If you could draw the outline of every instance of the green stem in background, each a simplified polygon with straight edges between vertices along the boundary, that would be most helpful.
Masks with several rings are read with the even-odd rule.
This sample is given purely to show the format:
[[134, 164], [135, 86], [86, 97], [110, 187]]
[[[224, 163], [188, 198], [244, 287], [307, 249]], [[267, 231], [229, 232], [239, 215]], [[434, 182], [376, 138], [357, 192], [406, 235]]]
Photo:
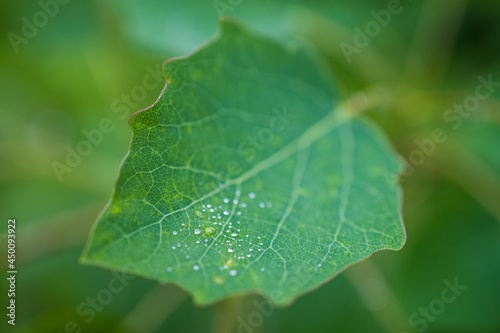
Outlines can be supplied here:
[[402, 80], [405, 83], [407, 80], [421, 82], [426, 85], [431, 83], [437, 87], [445, 75], [449, 65], [450, 60], [458, 32], [464, 16], [467, 5], [467, 0], [448, 1], [444, 2], [431, 0], [427, 0], [423, 5], [422, 11], [419, 20], [414, 37], [413, 43], [408, 53], [406, 66]]
[[228, 332], [234, 332], [238, 324], [237, 318], [245, 315], [245, 310], [244, 304], [247, 303], [251, 296], [242, 296], [240, 297], [231, 297], [221, 301], [215, 306], [215, 310], [213, 326], [212, 333]]
[[353, 286], [372, 314], [375, 319], [383, 330], [388, 333], [406, 331], [410, 332], [414, 330], [409, 323], [408, 318], [396, 294], [391, 290], [390, 285], [376, 265], [372, 260], [366, 260], [361, 263], [354, 265], [344, 272], [343, 274]]
[[430, 160], [430, 166], [442, 176], [449, 179], [461, 187], [480, 203], [483, 207], [493, 215], [500, 224], [500, 208], [498, 200], [500, 197], [500, 179], [490, 167], [483, 162], [468, 150], [453, 143], [448, 142], [443, 144], [442, 148], [439, 153], [435, 153]]
[[135, 333], [150, 333], [157, 332], [160, 327], [168, 318], [189, 296], [179, 288], [172, 285], [163, 285], [159, 284], [154, 287], [151, 290], [123, 320], [119, 325], [120, 327], [124, 327], [127, 331]]
[[353, 42], [355, 35], [352, 29], [306, 8], [301, 7], [297, 7], [296, 10], [291, 10], [290, 13], [296, 23], [296, 35], [312, 43], [322, 52], [329, 57], [345, 67], [358, 78], [365, 80], [370, 84], [379, 83], [383, 80], [386, 81], [393, 81], [398, 77], [396, 69], [393, 62], [382, 54], [372, 47], [368, 47], [362, 50], [363, 56], [357, 57], [350, 65], [339, 47], [342, 42]]

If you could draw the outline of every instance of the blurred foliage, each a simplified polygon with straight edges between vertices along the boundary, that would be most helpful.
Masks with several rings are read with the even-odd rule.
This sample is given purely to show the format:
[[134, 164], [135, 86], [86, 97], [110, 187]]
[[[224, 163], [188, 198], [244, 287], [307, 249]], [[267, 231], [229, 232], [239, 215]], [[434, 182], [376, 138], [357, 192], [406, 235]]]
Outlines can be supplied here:
[[[407, 318], [441, 296], [445, 279], [467, 285], [467, 289], [428, 324], [426, 332], [500, 332], [500, 154], [500, 88], [454, 129], [443, 118], [444, 112], [474, 93], [480, 75], [500, 81], [500, 2], [490, 1], [402, 1], [403, 10], [348, 64], [338, 46], [342, 41], [352, 43], [356, 26], [363, 28], [372, 18], [369, 11], [386, 9], [388, 1], [242, 1], [229, 12], [256, 30], [288, 43], [300, 39], [314, 45], [322, 54], [345, 98], [363, 89], [384, 102], [366, 113], [381, 125], [405, 160], [420, 147], [414, 142], [428, 140], [434, 128], [443, 128], [448, 138], [401, 180], [406, 195], [403, 213], [408, 235], [407, 245], [398, 253], [379, 253], [286, 308], [277, 310], [252, 332], [403, 332], [417, 332]], [[17, 219], [18, 268], [17, 325], [6, 329], [13, 332], [63, 332], [68, 322], [74, 321], [83, 332], [233, 332], [256, 311], [254, 301], [263, 301], [257, 296], [235, 298], [209, 308], [195, 308], [187, 294], [172, 286], [161, 286], [137, 276], [91, 320], [77, 313], [78, 306], [107, 289], [114, 274], [102, 269], [78, 265], [77, 260], [95, 218], [109, 197], [121, 161], [127, 150], [131, 133], [126, 120], [113, 111], [113, 104], [141, 84], [148, 72], [169, 58], [186, 54], [207, 40], [216, 31], [218, 14], [211, 0], [174, 2], [116, 0], [108, 1], [71, 1], [63, 5], [16, 54], [7, 36], [11, 32], [21, 34], [23, 16], [30, 20], [41, 8], [38, 2], [2, 2], [0, 28], [3, 39], [0, 49], [0, 203], [4, 221], [13, 216]], [[85, 138], [82, 131], [96, 129], [103, 118], [109, 118], [115, 127], [71, 173], [65, 173], [61, 183], [52, 168], [53, 161], [64, 163], [67, 147], [74, 147]], [[131, 113], [148, 106], [158, 97], [163, 86], [158, 84], [129, 108]], [[5, 282], [0, 287], [1, 304], [7, 304]], [[5, 249], [5, 228], [1, 232], [2, 257]], [[6, 271], [4, 259], [0, 265]]]

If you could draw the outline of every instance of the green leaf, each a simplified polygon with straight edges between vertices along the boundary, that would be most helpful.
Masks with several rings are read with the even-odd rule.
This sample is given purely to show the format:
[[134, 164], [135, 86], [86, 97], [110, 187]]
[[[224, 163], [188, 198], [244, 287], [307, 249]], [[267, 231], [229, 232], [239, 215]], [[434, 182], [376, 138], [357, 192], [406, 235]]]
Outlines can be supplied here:
[[400, 215], [400, 189], [391, 181], [399, 172], [400, 164], [382, 134], [365, 119], [354, 119], [347, 104], [340, 104], [332, 92], [332, 88], [313, 54], [305, 48], [287, 48], [249, 32], [231, 20], [223, 19], [221, 25], [221, 32], [215, 39], [192, 55], [170, 61], [164, 64], [168, 85], [153, 107], [136, 114], [131, 120], [133, 135], [129, 154], [123, 163], [112, 198], [96, 223], [82, 258], [84, 262], [177, 284], [188, 290], [198, 304], [207, 304], [235, 294], [257, 292], [265, 295], [279, 305], [284, 305], [330, 279], [348, 266], [382, 249], [400, 249], [405, 242], [405, 234]]

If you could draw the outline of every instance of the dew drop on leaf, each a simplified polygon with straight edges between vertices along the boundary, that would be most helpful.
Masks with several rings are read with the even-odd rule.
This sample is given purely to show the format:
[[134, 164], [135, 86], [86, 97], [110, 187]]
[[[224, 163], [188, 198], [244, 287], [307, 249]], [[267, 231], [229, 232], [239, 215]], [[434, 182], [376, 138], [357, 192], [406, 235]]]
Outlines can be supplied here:
[[208, 226], [204, 228], [204, 233], [206, 236], [210, 236], [214, 234], [215, 233], [217, 229], [215, 227], [211, 226]]

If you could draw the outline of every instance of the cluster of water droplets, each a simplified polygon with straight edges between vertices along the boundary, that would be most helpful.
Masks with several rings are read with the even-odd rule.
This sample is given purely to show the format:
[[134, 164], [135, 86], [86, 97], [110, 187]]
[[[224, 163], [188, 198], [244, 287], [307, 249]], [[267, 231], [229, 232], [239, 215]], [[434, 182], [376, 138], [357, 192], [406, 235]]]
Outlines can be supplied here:
[[[273, 203], [267, 202], [253, 202], [257, 197], [255, 193], [251, 192], [246, 196], [242, 197], [240, 190], [236, 190], [234, 200], [226, 197], [222, 200], [222, 204], [205, 203], [195, 210], [191, 223], [195, 225], [195, 228], [186, 230], [184, 221], [181, 224], [181, 228], [172, 232], [174, 236], [178, 236], [189, 230], [195, 235], [198, 236], [194, 243], [188, 244], [189, 243], [182, 244], [179, 242], [171, 247], [172, 251], [180, 252], [186, 259], [190, 258], [191, 247], [197, 248], [204, 247], [212, 247], [216, 249], [219, 254], [227, 253], [231, 256], [224, 264], [219, 267], [222, 272], [229, 269], [228, 274], [235, 277], [239, 272], [235, 269], [230, 269], [235, 262], [240, 262], [244, 264], [258, 256], [259, 252], [263, 251], [264, 243], [261, 237], [247, 234], [242, 232], [241, 228], [244, 227], [244, 211], [251, 205], [257, 205], [260, 209], [271, 208]], [[200, 265], [196, 264], [191, 267], [195, 271], [200, 271]], [[172, 267], [168, 267], [167, 271], [172, 272]], [[259, 271], [265, 272], [264, 266]], [[230, 190], [229, 186], [226, 190]]]

